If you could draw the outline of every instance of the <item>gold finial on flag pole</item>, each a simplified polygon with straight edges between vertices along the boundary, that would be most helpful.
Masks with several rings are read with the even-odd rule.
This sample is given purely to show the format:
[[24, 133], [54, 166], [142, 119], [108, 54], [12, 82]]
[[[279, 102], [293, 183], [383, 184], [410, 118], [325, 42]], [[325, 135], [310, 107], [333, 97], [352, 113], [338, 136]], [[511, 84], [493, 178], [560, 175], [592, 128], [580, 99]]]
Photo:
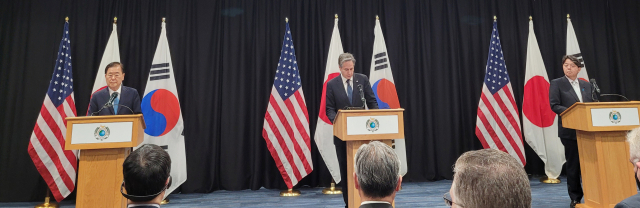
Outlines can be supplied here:
[[69, 21], [69, 17], [68, 16], [65, 18], [65, 22], [68, 22]]
[[114, 24], [118, 23], [117, 22], [117, 17], [114, 17]]
[[494, 16], [494, 21], [498, 20], [497, 19], [497, 16]]
[[335, 19], [338, 19], [338, 15], [336, 13], [335, 15]]
[[532, 20], [532, 16], [529, 16], [529, 20]]
[[285, 17], [285, 22], [288, 23], [288, 19], [289, 18]]
[[570, 19], [570, 15], [568, 13], [567, 15], [567, 19]]
[[166, 18], [164, 16], [162, 19], [163, 24], [165, 22]]
[[376, 20], [379, 20], [379, 16], [377, 14], [376, 16]]

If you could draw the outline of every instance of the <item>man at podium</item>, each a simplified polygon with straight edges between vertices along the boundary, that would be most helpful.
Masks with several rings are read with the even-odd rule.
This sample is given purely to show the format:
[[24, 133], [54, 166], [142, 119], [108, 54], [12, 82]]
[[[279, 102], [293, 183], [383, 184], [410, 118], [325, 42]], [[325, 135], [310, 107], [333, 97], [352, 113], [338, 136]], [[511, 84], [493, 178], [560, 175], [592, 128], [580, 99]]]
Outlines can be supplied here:
[[141, 99], [136, 89], [121, 85], [125, 75], [123, 65], [119, 62], [112, 62], [105, 67], [105, 76], [107, 83], [107, 87], [94, 93], [91, 98], [90, 102], [90, 106], [88, 111], [88, 115], [116, 115], [137, 114], [142, 113], [141, 108]]
[[[336, 77], [327, 82], [326, 95], [326, 114], [329, 120], [333, 122], [339, 109], [345, 109], [351, 107], [358, 107], [365, 108], [365, 104], [370, 109], [378, 109], [377, 100], [369, 82], [369, 78], [365, 74], [354, 73], [354, 66], [356, 61], [352, 54], [348, 53], [344, 53], [340, 55], [338, 60], [341, 76]], [[343, 197], [346, 205], [348, 202], [348, 190], [347, 181], [349, 176], [347, 176], [346, 143], [334, 136], [334, 144], [336, 148], [336, 153], [340, 169], [341, 180], [340, 184], [342, 188]]]
[[[565, 55], [562, 60], [563, 65], [563, 69], [565, 76], [555, 79], [550, 82], [549, 95], [549, 100], [552, 111], [559, 115], [576, 102], [593, 102], [592, 97], [591, 84], [584, 80], [579, 79], [578, 76], [582, 66], [581, 62], [575, 56], [569, 55]], [[581, 184], [580, 162], [576, 134], [576, 130], [562, 127], [562, 119], [558, 116], [558, 134], [564, 147], [566, 160], [567, 183], [569, 195], [572, 201], [569, 207], [574, 207], [579, 203], [584, 195]]]

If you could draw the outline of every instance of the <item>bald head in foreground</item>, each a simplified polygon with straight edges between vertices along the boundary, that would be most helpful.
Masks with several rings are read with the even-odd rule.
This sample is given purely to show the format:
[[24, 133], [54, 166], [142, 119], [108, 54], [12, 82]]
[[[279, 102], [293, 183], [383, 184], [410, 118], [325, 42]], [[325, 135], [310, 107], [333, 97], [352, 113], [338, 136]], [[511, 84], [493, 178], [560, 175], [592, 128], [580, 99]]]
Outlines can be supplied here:
[[454, 166], [454, 179], [449, 194], [445, 194], [445, 202], [453, 207], [476, 208], [496, 208], [500, 207], [521, 208], [531, 208], [531, 191], [529, 179], [524, 169], [516, 159], [504, 152], [492, 149], [482, 149], [484, 150], [470, 151], [465, 153], [459, 157]]
[[400, 162], [394, 150], [388, 145], [378, 141], [373, 141], [368, 144], [361, 145], [355, 156], [355, 168], [353, 176], [355, 182], [355, 187], [358, 191], [362, 201], [360, 208], [391, 208], [397, 191], [400, 190], [402, 178], [400, 174]]

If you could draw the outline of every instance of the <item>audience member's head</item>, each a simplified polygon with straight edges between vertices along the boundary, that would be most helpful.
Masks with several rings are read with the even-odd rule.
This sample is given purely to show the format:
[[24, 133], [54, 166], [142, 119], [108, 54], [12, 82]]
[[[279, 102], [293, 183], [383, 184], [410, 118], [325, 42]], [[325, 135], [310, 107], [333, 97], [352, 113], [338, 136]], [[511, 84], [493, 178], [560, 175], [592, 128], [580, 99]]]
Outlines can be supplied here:
[[630, 161], [633, 164], [635, 173], [637, 178], [640, 179], [638, 168], [640, 168], [640, 128], [635, 128], [627, 134], [627, 142], [629, 143]]
[[171, 160], [169, 154], [159, 146], [152, 144], [145, 144], [131, 153], [125, 160], [123, 164], [123, 185], [126, 191], [123, 195], [130, 200], [130, 203], [152, 203], [159, 204], [163, 199], [165, 190], [171, 185], [170, 174]]
[[522, 165], [514, 158], [508, 154], [498, 150], [490, 149], [482, 149], [484, 150], [470, 151], [465, 153], [459, 157], [454, 166], [454, 177], [451, 190], [450, 189], [451, 199], [454, 207], [477, 208], [512, 207], [513, 208], [527, 208], [531, 207], [531, 191], [528, 177]]
[[355, 187], [359, 192], [362, 201], [386, 201], [391, 203], [395, 197], [396, 192], [400, 190], [402, 178], [400, 175], [400, 162], [394, 150], [386, 144], [378, 141], [374, 141], [360, 146], [355, 156], [355, 166], [354, 175]]

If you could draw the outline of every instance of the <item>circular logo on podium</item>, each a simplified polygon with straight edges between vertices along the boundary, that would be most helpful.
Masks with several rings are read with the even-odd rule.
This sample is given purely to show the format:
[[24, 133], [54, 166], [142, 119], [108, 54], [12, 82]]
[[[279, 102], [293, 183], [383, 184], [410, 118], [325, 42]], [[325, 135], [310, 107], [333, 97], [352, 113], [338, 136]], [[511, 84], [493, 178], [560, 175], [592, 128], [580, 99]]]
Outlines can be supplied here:
[[614, 124], [618, 124], [621, 120], [621, 114], [618, 112], [614, 110], [612, 110], [609, 115], [609, 117], [610, 121]]
[[110, 129], [108, 127], [101, 125], [101, 126], [96, 128], [94, 131], [94, 136], [97, 140], [101, 141], [105, 140], [109, 137], [110, 133]]
[[379, 128], [379, 122], [378, 120], [374, 118], [369, 118], [371, 119], [367, 120], [366, 125], [367, 130], [373, 132], [377, 131]]

